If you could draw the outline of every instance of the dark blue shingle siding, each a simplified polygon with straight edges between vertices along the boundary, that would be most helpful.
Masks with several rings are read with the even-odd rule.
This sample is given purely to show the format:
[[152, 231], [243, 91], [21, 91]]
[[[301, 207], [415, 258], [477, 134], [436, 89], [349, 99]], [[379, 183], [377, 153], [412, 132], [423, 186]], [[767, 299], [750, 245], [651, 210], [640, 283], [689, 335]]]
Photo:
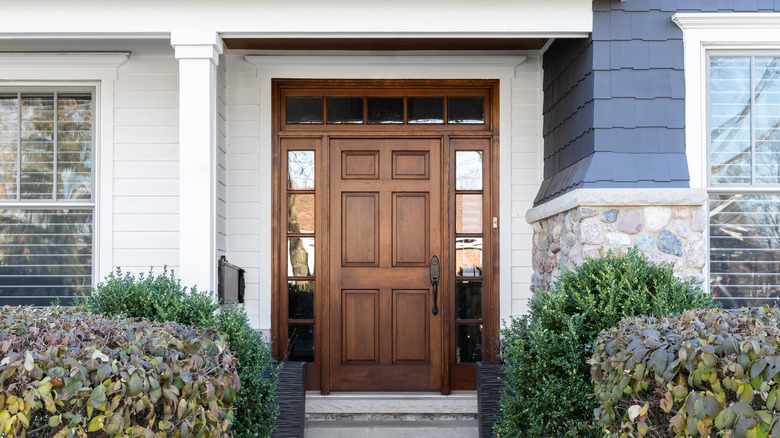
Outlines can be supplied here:
[[576, 188], [689, 187], [689, 174], [685, 153], [684, 119], [685, 115], [682, 31], [670, 19], [676, 12], [780, 12], [780, 0], [603, 0], [593, 0], [594, 30], [589, 39], [555, 41], [544, 55], [544, 106], [544, 180], [534, 203], [538, 205]]

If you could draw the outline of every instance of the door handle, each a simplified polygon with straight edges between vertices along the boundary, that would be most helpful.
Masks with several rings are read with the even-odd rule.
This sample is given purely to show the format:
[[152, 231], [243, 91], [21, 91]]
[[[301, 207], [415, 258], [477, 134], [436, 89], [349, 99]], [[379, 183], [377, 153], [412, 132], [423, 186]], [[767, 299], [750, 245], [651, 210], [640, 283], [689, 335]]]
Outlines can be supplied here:
[[439, 311], [437, 304], [438, 285], [440, 274], [440, 269], [438, 256], [434, 255], [431, 259], [430, 264], [430, 280], [433, 287], [433, 301], [432, 314], [437, 315]]

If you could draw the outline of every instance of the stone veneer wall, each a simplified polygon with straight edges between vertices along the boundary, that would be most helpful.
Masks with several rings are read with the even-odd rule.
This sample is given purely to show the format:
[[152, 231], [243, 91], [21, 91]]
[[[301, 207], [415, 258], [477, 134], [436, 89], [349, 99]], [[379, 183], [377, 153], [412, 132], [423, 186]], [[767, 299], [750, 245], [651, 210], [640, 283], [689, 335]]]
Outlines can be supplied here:
[[700, 205], [692, 206], [632, 206], [610, 207], [590, 206], [574, 208], [534, 222], [532, 288], [540, 287], [547, 288], [564, 267], [570, 269], [591, 257], [599, 257], [599, 248], [627, 252], [629, 248], [636, 247], [655, 263], [668, 262], [673, 264], [676, 276], [702, 284], [705, 280], [703, 270], [706, 264], [707, 250], [705, 236], [706, 218], [705, 211]]

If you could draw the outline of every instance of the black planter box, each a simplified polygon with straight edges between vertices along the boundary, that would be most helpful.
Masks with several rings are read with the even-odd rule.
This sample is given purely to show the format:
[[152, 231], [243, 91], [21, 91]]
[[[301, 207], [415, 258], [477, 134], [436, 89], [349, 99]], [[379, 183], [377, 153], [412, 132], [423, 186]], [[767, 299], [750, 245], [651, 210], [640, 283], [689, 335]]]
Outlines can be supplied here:
[[279, 415], [276, 420], [275, 429], [271, 434], [271, 438], [298, 438], [303, 437], [304, 431], [305, 403], [306, 362], [283, 362], [275, 394], [276, 402], [279, 407]]
[[504, 387], [504, 380], [505, 375], [502, 364], [498, 362], [476, 362], [476, 368], [478, 408], [479, 437], [484, 438], [493, 437], [493, 427], [500, 404], [501, 394]]

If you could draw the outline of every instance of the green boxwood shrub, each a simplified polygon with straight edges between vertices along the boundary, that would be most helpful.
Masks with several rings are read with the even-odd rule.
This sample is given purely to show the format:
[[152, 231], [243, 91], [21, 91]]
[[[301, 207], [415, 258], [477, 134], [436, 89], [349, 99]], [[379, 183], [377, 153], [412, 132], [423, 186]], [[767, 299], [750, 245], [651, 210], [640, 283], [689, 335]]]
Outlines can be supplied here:
[[735, 438], [780, 436], [780, 326], [780, 308], [744, 308], [730, 312], [717, 309], [689, 311], [681, 315], [658, 318], [647, 317], [623, 320], [618, 327], [602, 332], [595, 343], [595, 351], [590, 363], [599, 405], [596, 414], [607, 435], [615, 437], [672, 437], [721, 436]]
[[[142, 275], [138, 278], [117, 268], [116, 272], [111, 274], [95, 287], [91, 295], [80, 298], [79, 305], [82, 309], [111, 316], [143, 317], [155, 321], [173, 321], [216, 329], [228, 335], [229, 348], [239, 357], [237, 368], [241, 383], [235, 406], [236, 415], [231, 430], [235, 438], [256, 438], [269, 436], [274, 427], [278, 411], [274, 395], [278, 379], [278, 364], [273, 360], [270, 350], [260, 335], [251, 327], [243, 306], [218, 306], [213, 293], [184, 288], [174, 274], [165, 269], [162, 275], [156, 275], [150, 270], [149, 275]], [[272, 372], [266, 373], [268, 377], [263, 376], [264, 371], [270, 368]]]
[[0, 313], [0, 437], [101, 437], [118, 436], [169, 437], [224, 437], [233, 417], [232, 407], [240, 384], [235, 369], [236, 359], [228, 348], [224, 336], [215, 331], [171, 322], [156, 323], [141, 319], [110, 318], [61, 307], [35, 309], [28, 307], [3, 307]]
[[538, 291], [531, 302], [528, 316], [513, 320], [502, 332], [503, 351], [500, 358], [505, 362], [506, 386], [494, 432], [501, 437], [601, 437], [601, 429], [593, 419], [593, 411], [597, 406], [597, 400], [588, 397], [593, 391], [589, 365], [585, 362], [592, 356], [592, 344], [601, 330], [614, 326], [625, 316], [678, 314], [687, 309], [713, 306], [711, 296], [692, 284], [684, 282], [675, 277], [671, 265], [653, 265], [635, 248], [624, 254], [606, 253], [595, 259], [589, 259], [572, 271], [565, 271], [548, 291]]

